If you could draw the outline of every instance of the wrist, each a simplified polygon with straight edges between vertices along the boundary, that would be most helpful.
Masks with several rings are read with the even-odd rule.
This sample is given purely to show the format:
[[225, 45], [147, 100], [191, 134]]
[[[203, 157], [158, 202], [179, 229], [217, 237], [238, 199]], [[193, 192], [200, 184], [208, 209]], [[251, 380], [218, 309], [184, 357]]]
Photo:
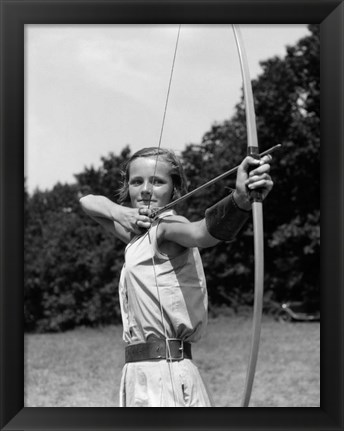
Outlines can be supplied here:
[[111, 202], [110, 211], [110, 216], [112, 221], [116, 222], [121, 224], [121, 222], [123, 219], [123, 213], [124, 207], [120, 205], [113, 202]]
[[252, 207], [250, 201], [244, 196], [240, 195], [237, 191], [235, 189], [232, 195], [233, 201], [234, 203], [238, 208], [239, 209], [243, 211], [250, 211]]
[[230, 241], [234, 239], [247, 221], [249, 217], [249, 212], [240, 208], [234, 200], [233, 193], [230, 194], [205, 211], [205, 221], [208, 232], [215, 238], [219, 240]]

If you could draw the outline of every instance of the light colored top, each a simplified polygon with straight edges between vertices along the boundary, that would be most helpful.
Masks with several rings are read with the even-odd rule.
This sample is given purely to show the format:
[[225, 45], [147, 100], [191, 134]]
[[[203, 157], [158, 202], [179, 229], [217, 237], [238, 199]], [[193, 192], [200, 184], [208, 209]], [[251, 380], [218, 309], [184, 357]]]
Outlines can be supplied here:
[[[171, 259], [159, 251], [157, 241], [157, 230], [161, 219], [170, 216], [175, 213], [171, 210], [160, 215], [158, 219], [153, 222], [149, 231], [140, 236], [135, 236], [127, 246], [125, 250], [125, 263], [120, 276], [119, 292], [123, 326], [123, 340], [129, 343], [145, 342], [151, 336], [165, 339], [165, 328], [168, 338], [179, 338], [185, 341], [194, 342], [200, 339], [206, 329], [208, 300], [205, 277], [202, 262], [198, 248], [189, 248], [179, 255]], [[162, 314], [164, 319], [164, 326], [162, 322]]]

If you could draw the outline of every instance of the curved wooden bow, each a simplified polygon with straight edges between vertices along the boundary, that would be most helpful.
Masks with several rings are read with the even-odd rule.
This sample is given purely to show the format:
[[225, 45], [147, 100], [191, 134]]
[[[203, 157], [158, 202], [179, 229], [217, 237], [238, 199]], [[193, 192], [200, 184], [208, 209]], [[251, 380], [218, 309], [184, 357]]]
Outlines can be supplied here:
[[[254, 235], [255, 276], [254, 310], [253, 315], [252, 337], [250, 355], [246, 377], [244, 395], [242, 401], [242, 407], [247, 407], [249, 403], [252, 389], [259, 348], [264, 287], [264, 255], [263, 232], [263, 221], [262, 198], [259, 192], [251, 193]], [[257, 158], [259, 153], [252, 87], [249, 74], [249, 69], [241, 33], [238, 25], [233, 25], [233, 29], [239, 55], [243, 81], [246, 119], [248, 149], [247, 154]]]

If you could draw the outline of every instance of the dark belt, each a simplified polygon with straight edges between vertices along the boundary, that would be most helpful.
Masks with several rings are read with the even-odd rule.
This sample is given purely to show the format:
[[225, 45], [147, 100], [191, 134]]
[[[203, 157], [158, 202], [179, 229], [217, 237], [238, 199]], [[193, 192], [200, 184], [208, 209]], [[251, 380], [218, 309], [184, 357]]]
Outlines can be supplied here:
[[[179, 339], [156, 339], [153, 341], [129, 345], [125, 349], [125, 363], [140, 361], [166, 359], [172, 361], [179, 361], [185, 358], [188, 359], [192, 359], [191, 350], [191, 344]], [[168, 344], [169, 348], [166, 348]]]

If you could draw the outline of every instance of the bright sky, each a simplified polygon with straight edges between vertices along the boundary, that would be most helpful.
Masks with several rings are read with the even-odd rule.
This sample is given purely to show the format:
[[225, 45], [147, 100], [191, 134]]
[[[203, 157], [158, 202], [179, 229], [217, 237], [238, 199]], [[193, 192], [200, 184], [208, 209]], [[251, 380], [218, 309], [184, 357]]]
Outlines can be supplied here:
[[[135, 151], [146, 146], [158, 146], [178, 26], [177, 25], [25, 25], [25, 174], [29, 191], [51, 189], [57, 182], [74, 183], [74, 174], [82, 172], [85, 167], [100, 167], [102, 156], [107, 156], [111, 152], [118, 155], [127, 143]], [[239, 61], [231, 25], [182, 25], [161, 146], [174, 149], [178, 153], [189, 143], [199, 143], [214, 122], [221, 122], [231, 117], [240, 98], [242, 82]], [[259, 63], [276, 55], [283, 57], [286, 53], [286, 45], [292, 45], [309, 33], [306, 25], [242, 25], [241, 29], [249, 63], [251, 79], [262, 73]]]

